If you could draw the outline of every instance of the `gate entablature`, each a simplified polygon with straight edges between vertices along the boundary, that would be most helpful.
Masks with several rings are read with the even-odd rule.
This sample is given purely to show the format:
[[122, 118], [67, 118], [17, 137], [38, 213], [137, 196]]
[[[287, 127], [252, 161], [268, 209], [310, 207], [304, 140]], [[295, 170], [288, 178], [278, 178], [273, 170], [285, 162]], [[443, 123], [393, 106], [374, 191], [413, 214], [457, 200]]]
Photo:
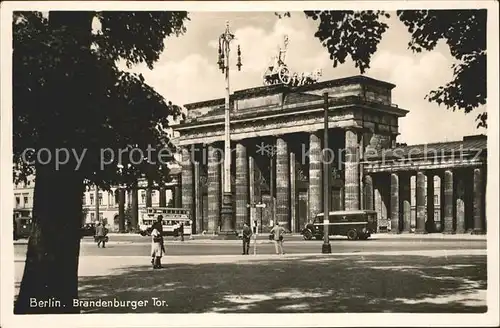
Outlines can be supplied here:
[[[386, 82], [380, 81], [363, 76], [356, 76], [346, 78], [327, 81], [299, 87], [290, 87], [282, 85], [274, 85], [236, 91], [230, 99], [232, 108], [231, 119], [231, 138], [235, 140], [269, 135], [316, 131], [322, 129], [324, 101], [322, 96], [323, 92], [328, 92], [330, 99], [330, 128], [365, 127], [397, 135], [398, 117], [403, 117], [409, 112], [391, 103], [391, 91], [394, 85]], [[187, 119], [179, 124], [172, 127], [180, 133], [179, 145], [185, 145], [203, 142], [223, 141], [224, 113], [224, 98], [184, 105], [188, 110]]]

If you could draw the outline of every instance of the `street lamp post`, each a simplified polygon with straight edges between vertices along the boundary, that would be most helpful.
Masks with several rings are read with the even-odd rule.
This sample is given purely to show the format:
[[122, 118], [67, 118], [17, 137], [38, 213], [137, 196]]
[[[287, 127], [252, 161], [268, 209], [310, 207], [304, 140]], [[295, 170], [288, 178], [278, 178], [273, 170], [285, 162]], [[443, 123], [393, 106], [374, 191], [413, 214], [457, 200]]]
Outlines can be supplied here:
[[331, 253], [331, 245], [329, 241], [329, 223], [330, 201], [330, 185], [329, 181], [331, 175], [329, 162], [328, 135], [328, 128], [329, 130], [328, 118], [329, 100], [328, 93], [323, 93], [324, 101], [324, 134], [323, 157], [322, 155], [323, 163], [323, 205], [324, 209], [323, 211], [324, 215], [323, 218], [324, 230], [324, 242], [322, 246], [322, 253], [325, 254]]
[[[224, 152], [223, 189], [223, 196], [221, 212], [221, 230], [220, 234], [228, 238], [232, 236], [237, 236], [234, 226], [233, 204], [231, 186], [231, 161], [230, 126], [230, 97], [229, 74], [230, 69], [229, 65], [230, 43], [236, 37], [231, 32], [229, 28], [229, 23], [227, 20], [225, 32], [221, 34], [219, 38], [218, 59], [219, 68], [225, 76], [225, 87], [226, 91], [225, 98]], [[237, 64], [238, 70], [241, 70], [241, 55], [240, 48], [238, 45], [238, 60]]]

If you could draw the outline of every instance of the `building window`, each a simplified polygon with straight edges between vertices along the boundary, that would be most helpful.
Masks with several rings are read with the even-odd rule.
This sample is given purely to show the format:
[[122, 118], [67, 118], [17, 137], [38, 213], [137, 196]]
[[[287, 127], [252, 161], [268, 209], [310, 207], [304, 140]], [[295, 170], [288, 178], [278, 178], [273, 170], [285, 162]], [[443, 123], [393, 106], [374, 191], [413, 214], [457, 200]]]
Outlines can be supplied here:
[[84, 205], [85, 207], [86, 203], [86, 198], [85, 193], [82, 198], [82, 205]]
[[92, 212], [90, 215], [91, 219], [91, 221], [95, 221], [95, 213]]
[[29, 207], [29, 200], [28, 196], [23, 196], [24, 206], [25, 207]]
[[102, 221], [103, 219], [103, 213], [99, 213], [99, 220]]
[[437, 205], [439, 204], [439, 199], [438, 195], [434, 195], [434, 204]]
[[115, 203], [118, 204], [119, 204], [119, 190], [115, 190], [114, 195]]
[[18, 207], [20, 206], [20, 197], [18, 196], [15, 197], [15, 201], [16, 203], [15, 202], [17, 208]]
[[434, 213], [434, 221], [440, 221], [440, 212], [439, 210], [435, 210]]
[[146, 195], [145, 191], [141, 191], [141, 204], [144, 204], [145, 203]]
[[99, 205], [102, 205], [103, 203], [103, 196], [101, 192], [98, 193], [99, 201]]
[[90, 205], [94, 205], [94, 194], [91, 193], [90, 196]]

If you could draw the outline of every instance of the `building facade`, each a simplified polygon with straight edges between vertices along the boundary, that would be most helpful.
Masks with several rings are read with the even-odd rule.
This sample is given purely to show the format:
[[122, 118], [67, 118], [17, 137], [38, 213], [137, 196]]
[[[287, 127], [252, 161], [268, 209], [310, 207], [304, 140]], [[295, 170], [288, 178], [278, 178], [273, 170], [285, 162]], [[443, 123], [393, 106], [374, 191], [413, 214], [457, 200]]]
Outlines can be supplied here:
[[[460, 233], [468, 231], [485, 233], [486, 136], [474, 136], [455, 142], [408, 146], [395, 143], [399, 132], [398, 120], [409, 112], [392, 103], [391, 94], [395, 85], [363, 76], [355, 76], [296, 87], [279, 84], [237, 91], [230, 96], [231, 120], [230, 128], [232, 159], [231, 175], [234, 213], [233, 228], [238, 231], [245, 222], [257, 221], [261, 231], [267, 231], [275, 220], [293, 232], [298, 232], [318, 213], [323, 211], [322, 171], [323, 120], [326, 92], [328, 99], [328, 140], [330, 159], [330, 210], [374, 209], [378, 213], [379, 231], [428, 233], [433, 232]], [[182, 154], [182, 206], [191, 210], [195, 232], [217, 233], [219, 229], [222, 193], [224, 146], [224, 99], [214, 99], [185, 105], [188, 111], [186, 120], [173, 127], [180, 134], [179, 143]], [[265, 203], [266, 208], [253, 208], [250, 204]]]
[[[98, 221], [102, 222], [113, 232], [123, 232], [128, 229], [126, 222], [125, 213], [129, 212], [128, 214], [132, 230], [137, 228], [139, 213], [148, 206], [154, 206], [173, 207], [180, 208], [180, 183], [176, 180], [175, 176], [179, 175], [180, 169], [176, 167], [172, 167], [171, 172], [174, 179], [161, 188], [155, 186], [148, 188], [145, 180], [138, 181], [138, 188], [121, 188], [118, 186], [111, 187], [109, 191], [99, 189], [97, 192], [95, 186], [89, 186], [82, 196], [82, 224], [91, 223]], [[32, 217], [34, 193], [35, 177], [33, 176], [28, 179], [27, 183], [21, 183], [14, 185], [14, 212], [21, 216], [27, 216]], [[120, 214], [120, 204], [123, 209]], [[119, 197], [121, 191], [123, 198]]]
[[[259, 232], [267, 232], [276, 221], [292, 232], [298, 232], [323, 209], [323, 178], [330, 180], [329, 210], [349, 210], [372, 209], [377, 211], [379, 232], [452, 233], [486, 233], [486, 215], [487, 141], [484, 135], [465, 137], [459, 141], [409, 146], [395, 143], [399, 132], [398, 120], [409, 112], [392, 103], [391, 93], [395, 85], [363, 76], [356, 76], [295, 87], [279, 84], [237, 91], [230, 96], [231, 120], [231, 189], [233, 196], [233, 229], [240, 230], [244, 223], [257, 222]], [[223, 188], [224, 130], [224, 98], [184, 105], [188, 111], [186, 119], [173, 127], [179, 137], [176, 142], [181, 154], [180, 165], [169, 170], [172, 176], [168, 184], [151, 186], [140, 180], [135, 188], [113, 187], [110, 192], [88, 189], [83, 196], [83, 223], [103, 219], [113, 231], [125, 231], [125, 211], [130, 211], [130, 227], [137, 228], [140, 208], [150, 206], [170, 206], [189, 210], [193, 223], [193, 235], [204, 232], [215, 234], [220, 231]], [[34, 184], [14, 187], [14, 203], [17, 209], [32, 210]], [[328, 143], [329, 173], [323, 174], [324, 108], [328, 108]], [[261, 202], [265, 207], [252, 207]]]

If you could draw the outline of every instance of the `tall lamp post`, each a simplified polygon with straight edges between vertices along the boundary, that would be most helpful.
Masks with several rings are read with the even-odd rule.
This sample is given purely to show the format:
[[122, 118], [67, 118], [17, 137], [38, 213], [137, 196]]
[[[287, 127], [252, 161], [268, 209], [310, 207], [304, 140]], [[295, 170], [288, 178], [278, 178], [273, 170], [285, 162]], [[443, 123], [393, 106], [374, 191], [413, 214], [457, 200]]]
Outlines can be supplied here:
[[324, 215], [323, 219], [324, 229], [324, 242], [322, 246], [322, 253], [326, 254], [331, 252], [331, 245], [329, 241], [329, 223], [330, 201], [330, 183], [329, 183], [331, 174], [329, 162], [328, 135], [329, 126], [328, 122], [328, 118], [329, 100], [328, 93], [323, 93], [324, 101], [324, 133], [323, 160], [323, 197]]
[[[235, 38], [234, 34], [232, 34], [229, 28], [229, 22], [226, 21], [226, 31], [219, 36], [218, 61], [219, 68], [225, 76], [225, 87], [226, 91], [225, 98], [225, 114], [224, 137], [224, 166], [223, 175], [224, 179], [223, 184], [223, 196], [221, 212], [221, 221], [222, 221], [220, 234], [227, 237], [232, 236], [236, 236], [236, 232], [234, 227], [233, 204], [231, 186], [231, 155], [230, 132], [230, 98], [229, 75], [230, 68], [229, 64], [230, 44]], [[241, 52], [238, 44], [237, 54], [238, 56], [238, 61], [236, 65], [239, 71], [241, 70]]]

